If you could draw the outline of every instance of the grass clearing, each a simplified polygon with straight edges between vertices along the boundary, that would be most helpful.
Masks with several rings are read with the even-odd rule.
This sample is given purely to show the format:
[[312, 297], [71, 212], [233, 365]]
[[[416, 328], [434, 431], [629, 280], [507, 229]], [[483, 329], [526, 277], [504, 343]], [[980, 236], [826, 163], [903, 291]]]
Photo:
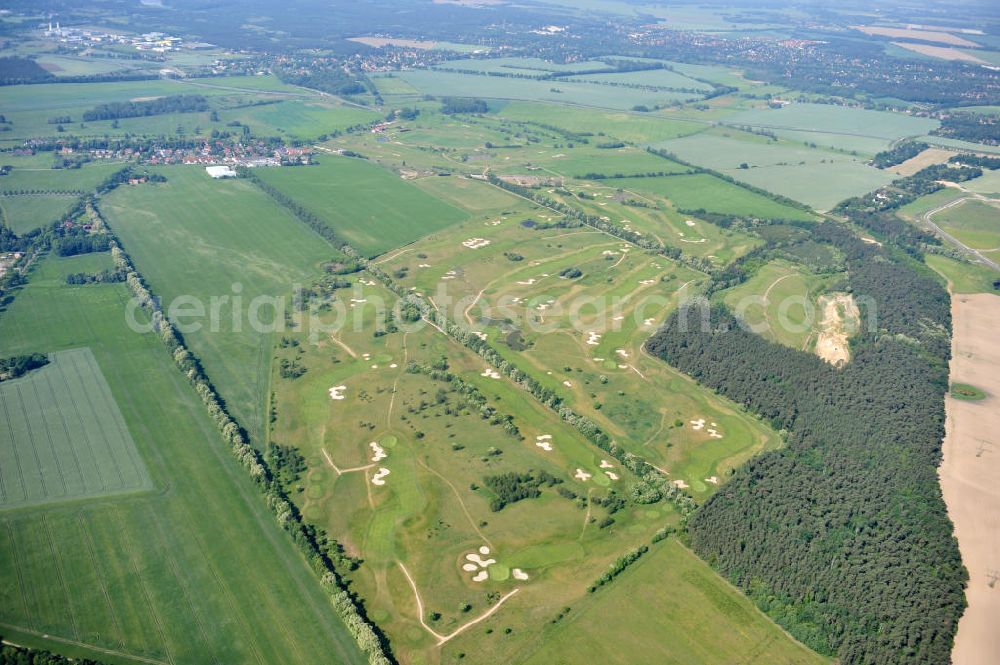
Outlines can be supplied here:
[[927, 254], [924, 258], [926, 264], [937, 272], [947, 281], [952, 292], [958, 294], [981, 293], [997, 293], [998, 289], [994, 287], [994, 282], [1000, 279], [1000, 273], [990, 268], [981, 265], [973, 264], [934, 254]]
[[982, 250], [1000, 250], [1000, 207], [980, 200], [965, 200], [965, 201], [936, 213], [932, 220], [948, 233], [970, 248]]
[[82, 348], [53, 353], [48, 365], [19, 379], [0, 383], [0, 399], [6, 423], [0, 430], [0, 509], [27, 506], [83, 498], [109, 496], [152, 489], [152, 484], [105, 379], [90, 349]]
[[77, 197], [72, 195], [7, 195], [0, 197], [0, 210], [4, 224], [18, 235], [23, 234], [35, 229], [51, 224], [59, 220], [77, 202]]
[[324, 155], [317, 166], [261, 170], [261, 177], [325, 220], [332, 229], [365, 254], [373, 256], [406, 244], [429, 233], [445, 228], [465, 218], [466, 214], [453, 206], [429, 194], [391, 172], [358, 159]]

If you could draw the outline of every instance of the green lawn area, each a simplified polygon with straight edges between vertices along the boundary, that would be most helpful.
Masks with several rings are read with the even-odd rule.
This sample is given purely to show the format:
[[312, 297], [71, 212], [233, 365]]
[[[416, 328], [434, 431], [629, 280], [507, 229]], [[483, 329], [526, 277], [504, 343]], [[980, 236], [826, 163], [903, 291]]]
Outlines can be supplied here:
[[993, 250], [1000, 249], [1000, 206], [994, 205], [978, 200], [968, 200], [941, 211], [933, 215], [933, 221], [948, 233], [970, 248], [982, 250]]
[[[124, 499], [84, 500], [0, 511], [0, 627], [6, 640], [109, 663], [313, 663], [323, 660], [357, 664], [364, 660], [307, 565], [278, 526], [248, 477], [232, 457], [197, 396], [155, 336], [132, 333], [123, 312], [129, 297], [125, 284], [69, 287], [64, 275], [95, 266], [90, 257], [46, 258], [0, 320], [0, 356], [37, 351], [50, 353], [90, 348], [97, 367], [82, 378], [103, 375], [111, 392], [100, 397], [102, 405], [118, 404], [123, 422], [157, 491]], [[88, 426], [76, 425], [69, 433], [76, 445]], [[100, 392], [92, 383], [83, 393], [94, 400]], [[57, 413], [48, 411], [44, 422], [55, 427]], [[56, 391], [80, 388], [74, 380]]]
[[14, 168], [9, 175], [0, 178], [0, 192], [16, 192], [24, 190], [59, 191], [87, 191], [93, 189], [110, 175], [122, 168], [125, 164], [117, 162], [93, 162], [78, 169]]
[[504, 106], [499, 113], [500, 118], [556, 126], [576, 133], [593, 132], [604, 132], [608, 137], [637, 143], [654, 143], [702, 131], [705, 125], [697, 122], [663, 118], [647, 114], [567, 108], [559, 105], [522, 102], [513, 102]]
[[608, 185], [618, 185], [640, 192], [644, 191], [666, 197], [676, 208], [684, 210], [705, 210], [709, 212], [780, 219], [810, 220], [814, 218], [808, 212], [776, 202], [766, 197], [708, 174], [697, 174], [654, 178], [628, 178], [604, 181]]
[[17, 234], [23, 234], [37, 228], [48, 225], [59, 220], [77, 201], [77, 197], [72, 195], [10, 195], [0, 197], [0, 211], [3, 215], [3, 223]]
[[317, 215], [350, 244], [365, 254], [373, 256], [406, 244], [465, 219], [466, 213], [402, 179], [394, 173], [359, 159], [331, 156], [323, 156], [320, 164], [308, 167], [260, 170], [259, 176]]
[[[201, 167], [176, 166], [160, 168], [168, 183], [120, 187], [101, 203], [101, 210], [154, 291], [165, 299], [165, 308], [176, 299], [191, 298], [205, 309], [201, 317], [183, 317], [183, 312], [192, 310], [180, 300], [175, 322], [202, 324], [184, 335], [239, 421], [258, 443], [262, 439], [263, 402], [266, 398], [271, 336], [267, 331], [275, 317], [279, 326], [284, 324], [280, 311], [276, 316], [267, 298], [285, 298], [284, 309], [296, 283], [305, 286], [319, 273], [319, 265], [337, 253], [319, 236], [245, 180], [212, 180]], [[233, 315], [237, 296], [242, 300], [234, 322]], [[251, 326], [250, 315], [259, 319], [263, 326]], [[213, 297], [217, 303], [217, 315], [212, 317]]]
[[524, 652], [518, 661], [531, 665], [553, 665], [585, 662], [615, 664], [649, 663], [687, 665], [693, 664], [770, 663], [816, 664], [830, 662], [794, 641], [755, 608], [749, 600], [715, 573], [702, 561], [674, 538], [650, 546], [651, 550], [606, 587], [600, 589], [576, 606], [558, 624], [546, 626], [542, 638]]
[[950, 290], [954, 293], [996, 293], [1000, 291], [993, 286], [994, 281], [1000, 279], [1000, 273], [987, 267], [956, 260], [948, 257], [928, 253], [925, 257], [926, 264], [932, 268], [948, 281], [951, 285]]

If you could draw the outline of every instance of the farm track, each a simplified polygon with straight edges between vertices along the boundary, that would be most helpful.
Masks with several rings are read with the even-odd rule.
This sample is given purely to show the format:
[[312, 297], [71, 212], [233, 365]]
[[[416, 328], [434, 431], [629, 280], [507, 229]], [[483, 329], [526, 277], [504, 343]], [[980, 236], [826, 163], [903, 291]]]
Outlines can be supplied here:
[[0, 622], [0, 628], [4, 628], [30, 634], [36, 637], [55, 642], [90, 650], [98, 653], [152, 665], [169, 665], [169, 662], [122, 651], [118, 651], [78, 641], [68, 639], [52, 635], [31, 629], [11, 624]]

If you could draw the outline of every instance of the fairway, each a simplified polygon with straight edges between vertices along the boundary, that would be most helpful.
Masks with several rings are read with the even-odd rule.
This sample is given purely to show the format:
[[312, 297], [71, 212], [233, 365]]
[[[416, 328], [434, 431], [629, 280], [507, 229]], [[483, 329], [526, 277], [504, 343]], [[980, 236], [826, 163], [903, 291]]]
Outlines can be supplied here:
[[152, 485], [116, 403], [90, 349], [84, 348], [52, 353], [50, 364], [19, 379], [0, 383], [0, 405], [5, 422], [0, 428], [0, 509], [82, 498], [105, 496], [150, 489]]
[[298, 168], [264, 169], [259, 174], [262, 178], [320, 217], [340, 236], [364, 253], [373, 256], [408, 243], [466, 218], [466, 214], [453, 206], [431, 195], [393, 173], [359, 159], [330, 156], [323, 156], [319, 165]]
[[719, 577], [702, 561], [675, 539], [652, 545], [650, 551], [607, 588], [598, 590], [554, 626], [547, 626], [542, 639], [517, 660], [532, 665], [549, 665], [586, 662], [628, 665], [635, 663], [728, 665], [732, 663], [817, 664], [829, 662], [788, 637], [753, 606], [752, 602]]
[[[120, 187], [102, 202], [101, 210], [151, 287], [165, 299], [164, 309], [178, 324], [234, 413], [255, 440], [262, 438], [261, 422], [268, 370], [269, 331], [283, 325], [282, 314], [296, 285], [306, 286], [320, 271], [320, 263], [339, 255], [320, 237], [248, 182], [237, 180], [212, 180], [201, 167], [173, 166], [158, 170], [167, 177], [167, 183]], [[181, 298], [177, 316], [172, 315], [168, 305]], [[201, 315], [183, 316], [197, 310]]]
[[970, 248], [982, 250], [1000, 250], [1000, 206], [982, 201], [969, 199], [934, 214], [933, 221], [948, 233]]

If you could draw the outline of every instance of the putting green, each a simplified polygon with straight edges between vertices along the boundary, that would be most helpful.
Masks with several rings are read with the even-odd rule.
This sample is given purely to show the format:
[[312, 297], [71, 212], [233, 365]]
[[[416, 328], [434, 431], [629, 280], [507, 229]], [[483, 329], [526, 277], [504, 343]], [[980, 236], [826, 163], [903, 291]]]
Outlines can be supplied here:
[[490, 566], [488, 569], [490, 577], [493, 581], [505, 581], [510, 578], [511, 571], [509, 567], [501, 563], [497, 563]]

